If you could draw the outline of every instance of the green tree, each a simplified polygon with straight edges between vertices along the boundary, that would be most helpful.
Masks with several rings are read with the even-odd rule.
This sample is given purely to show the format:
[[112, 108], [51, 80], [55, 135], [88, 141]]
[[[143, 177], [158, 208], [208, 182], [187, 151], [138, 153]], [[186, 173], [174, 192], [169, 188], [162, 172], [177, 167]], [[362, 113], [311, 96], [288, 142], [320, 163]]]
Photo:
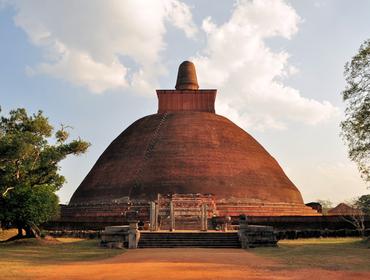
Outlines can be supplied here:
[[355, 204], [357, 208], [361, 210], [364, 214], [370, 216], [370, 194], [366, 194], [368, 195], [363, 195], [356, 200]]
[[342, 219], [348, 222], [354, 226], [358, 231], [360, 233], [361, 237], [364, 237], [366, 227], [365, 226], [365, 217], [366, 215], [370, 215], [370, 195], [362, 195], [361, 197], [353, 199], [352, 200], [345, 203], [350, 208], [343, 209], [343, 213], [341, 215]]
[[370, 38], [361, 45], [358, 53], [354, 56], [350, 62], [346, 63], [345, 68], [344, 76], [347, 84], [345, 89], [342, 93], [343, 99], [346, 102], [345, 119], [341, 124], [342, 131], [342, 135], [349, 149], [349, 158], [356, 163], [361, 174], [361, 175], [368, 184], [370, 181]]
[[55, 192], [59, 190], [65, 182], [65, 178], [59, 174], [59, 162], [71, 154], [78, 155], [85, 152], [90, 144], [80, 139], [67, 142], [69, 135], [64, 126], [55, 132], [48, 120], [41, 111], [32, 115], [28, 115], [25, 109], [11, 110], [8, 116], [1, 116], [0, 123], [0, 221], [2, 225], [10, 225], [18, 227], [18, 235], [22, 237], [22, 229], [26, 230], [27, 236], [35, 235], [35, 230], [39, 224], [45, 222], [54, 216], [58, 209], [58, 198]]

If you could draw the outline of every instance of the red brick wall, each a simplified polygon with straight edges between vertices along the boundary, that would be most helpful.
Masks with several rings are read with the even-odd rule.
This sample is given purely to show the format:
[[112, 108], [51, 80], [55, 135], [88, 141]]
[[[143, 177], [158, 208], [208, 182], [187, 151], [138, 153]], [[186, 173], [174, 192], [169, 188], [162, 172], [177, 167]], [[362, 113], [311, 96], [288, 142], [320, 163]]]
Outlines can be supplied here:
[[172, 112], [181, 111], [191, 111], [208, 112], [215, 113], [215, 106], [214, 106], [217, 90], [157, 90], [158, 100], [158, 113]]

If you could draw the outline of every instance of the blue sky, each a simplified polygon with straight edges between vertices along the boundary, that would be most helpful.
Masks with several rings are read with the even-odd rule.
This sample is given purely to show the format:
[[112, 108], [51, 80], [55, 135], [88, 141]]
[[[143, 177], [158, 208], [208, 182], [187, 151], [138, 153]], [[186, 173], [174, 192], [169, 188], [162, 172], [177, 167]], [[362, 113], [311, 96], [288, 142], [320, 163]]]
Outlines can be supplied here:
[[288, 175], [301, 191], [306, 202], [318, 199], [327, 199], [340, 202], [368, 192], [355, 167], [347, 158], [345, 146], [339, 136], [339, 123], [343, 116], [344, 105], [339, 94], [344, 87], [343, 66], [356, 52], [362, 42], [370, 36], [369, 1], [310, 1], [300, 0], [292, 1], [272, 0], [250, 1], [182, 1], [178, 0], [148, 1], [0, 1], [0, 102], [3, 112], [19, 107], [25, 107], [30, 113], [42, 109], [54, 126], [64, 123], [73, 127], [72, 137], [80, 136], [92, 143], [88, 154], [62, 161], [61, 170], [68, 182], [59, 193], [62, 202], [66, 202], [108, 144], [123, 130], [138, 118], [156, 112], [157, 103], [155, 88], [174, 88], [178, 64], [189, 58], [196, 64], [200, 87], [218, 88], [216, 112], [228, 117], [253, 135], [279, 162]]

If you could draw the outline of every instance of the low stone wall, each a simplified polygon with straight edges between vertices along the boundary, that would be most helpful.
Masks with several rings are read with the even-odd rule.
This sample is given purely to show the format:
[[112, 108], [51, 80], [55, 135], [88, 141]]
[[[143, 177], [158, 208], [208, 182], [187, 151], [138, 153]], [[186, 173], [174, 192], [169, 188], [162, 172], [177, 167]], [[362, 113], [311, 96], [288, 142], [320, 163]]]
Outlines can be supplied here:
[[73, 238], [92, 239], [100, 239], [102, 230], [54, 230], [48, 231], [49, 230], [45, 231], [45, 234], [56, 238], [64, 237]]
[[[256, 225], [266, 225], [274, 227], [274, 229], [278, 231], [295, 230], [299, 230], [303, 231], [310, 230], [344, 230], [346, 229], [351, 230], [355, 229], [352, 224], [346, 221], [340, 216], [276, 216], [266, 217], [248, 216], [248, 223]], [[370, 216], [366, 216], [364, 223], [366, 228], [370, 228]], [[236, 224], [238, 224], [238, 217], [232, 220]]]
[[[276, 236], [278, 240], [284, 239], [288, 239], [311, 238], [320, 238], [335, 237], [333, 238], [340, 237], [360, 237], [360, 232], [356, 230], [345, 229], [335, 230], [330, 230], [326, 229], [328, 230], [296, 230], [274, 231], [276, 232]], [[370, 236], [370, 229], [366, 229], [368, 230], [365, 230], [365, 236]]]
[[[248, 223], [258, 226], [266, 226], [273, 227], [277, 240], [285, 239], [339, 237], [356, 237], [360, 236], [359, 232], [349, 223], [345, 221], [339, 216], [307, 216], [255, 217], [248, 217]], [[105, 221], [92, 223], [93, 222], [73, 221], [53, 221], [44, 224], [43, 229], [50, 233], [50, 235], [57, 237], [95, 238], [100, 238], [103, 230], [106, 226], [123, 225], [118, 222]], [[231, 223], [228, 224], [228, 229], [240, 230], [239, 219], [232, 217]], [[365, 217], [365, 225], [367, 228], [365, 232], [365, 236], [370, 236], [370, 217]], [[215, 229], [211, 219], [209, 219], [209, 229]], [[220, 224], [225, 222], [221, 217]]]
[[[275, 216], [267, 217], [249, 216], [248, 220], [250, 224], [259, 225], [273, 226], [275, 230], [279, 231], [302, 230], [300, 231], [313, 230], [353, 230], [354, 228], [351, 224], [347, 222], [340, 216]], [[61, 220], [51, 221], [43, 225], [43, 228], [47, 230], [102, 230], [107, 226], [120, 225], [124, 224], [122, 220], [112, 221], [108, 219], [103, 219], [100, 221], [90, 221], [76, 220], [70, 219], [72, 220]], [[238, 230], [239, 217], [232, 217], [232, 227]], [[370, 218], [368, 215], [365, 219], [365, 224], [366, 228], [370, 228]], [[212, 219], [209, 219], [209, 229], [212, 229]]]
[[[359, 231], [355, 230], [341, 229], [343, 230], [285, 230], [283, 231], [279, 230], [275, 230], [276, 238], [277, 240], [288, 239], [311, 238], [341, 237], [360, 237]], [[55, 237], [67, 237], [89, 239], [101, 239], [102, 230], [52, 230], [50, 231], [45, 231], [46, 234]], [[365, 230], [365, 236], [370, 236], [370, 229]]]

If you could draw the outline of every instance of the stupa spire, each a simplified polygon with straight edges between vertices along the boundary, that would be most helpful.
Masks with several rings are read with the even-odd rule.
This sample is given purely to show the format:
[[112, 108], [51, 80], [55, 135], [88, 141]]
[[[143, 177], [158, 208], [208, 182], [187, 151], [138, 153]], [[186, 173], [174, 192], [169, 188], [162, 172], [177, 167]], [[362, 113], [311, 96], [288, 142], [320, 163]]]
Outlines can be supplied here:
[[171, 89], [156, 89], [158, 98], [158, 113], [186, 111], [204, 112], [215, 113], [214, 105], [217, 91], [216, 89], [199, 89], [195, 67], [193, 63], [189, 61], [184, 61], [179, 65], [177, 79], [175, 90]]
[[175, 85], [176, 90], [198, 90], [199, 88], [195, 67], [193, 63], [189, 61], [185, 61], [180, 64], [178, 71], [176, 86]]

